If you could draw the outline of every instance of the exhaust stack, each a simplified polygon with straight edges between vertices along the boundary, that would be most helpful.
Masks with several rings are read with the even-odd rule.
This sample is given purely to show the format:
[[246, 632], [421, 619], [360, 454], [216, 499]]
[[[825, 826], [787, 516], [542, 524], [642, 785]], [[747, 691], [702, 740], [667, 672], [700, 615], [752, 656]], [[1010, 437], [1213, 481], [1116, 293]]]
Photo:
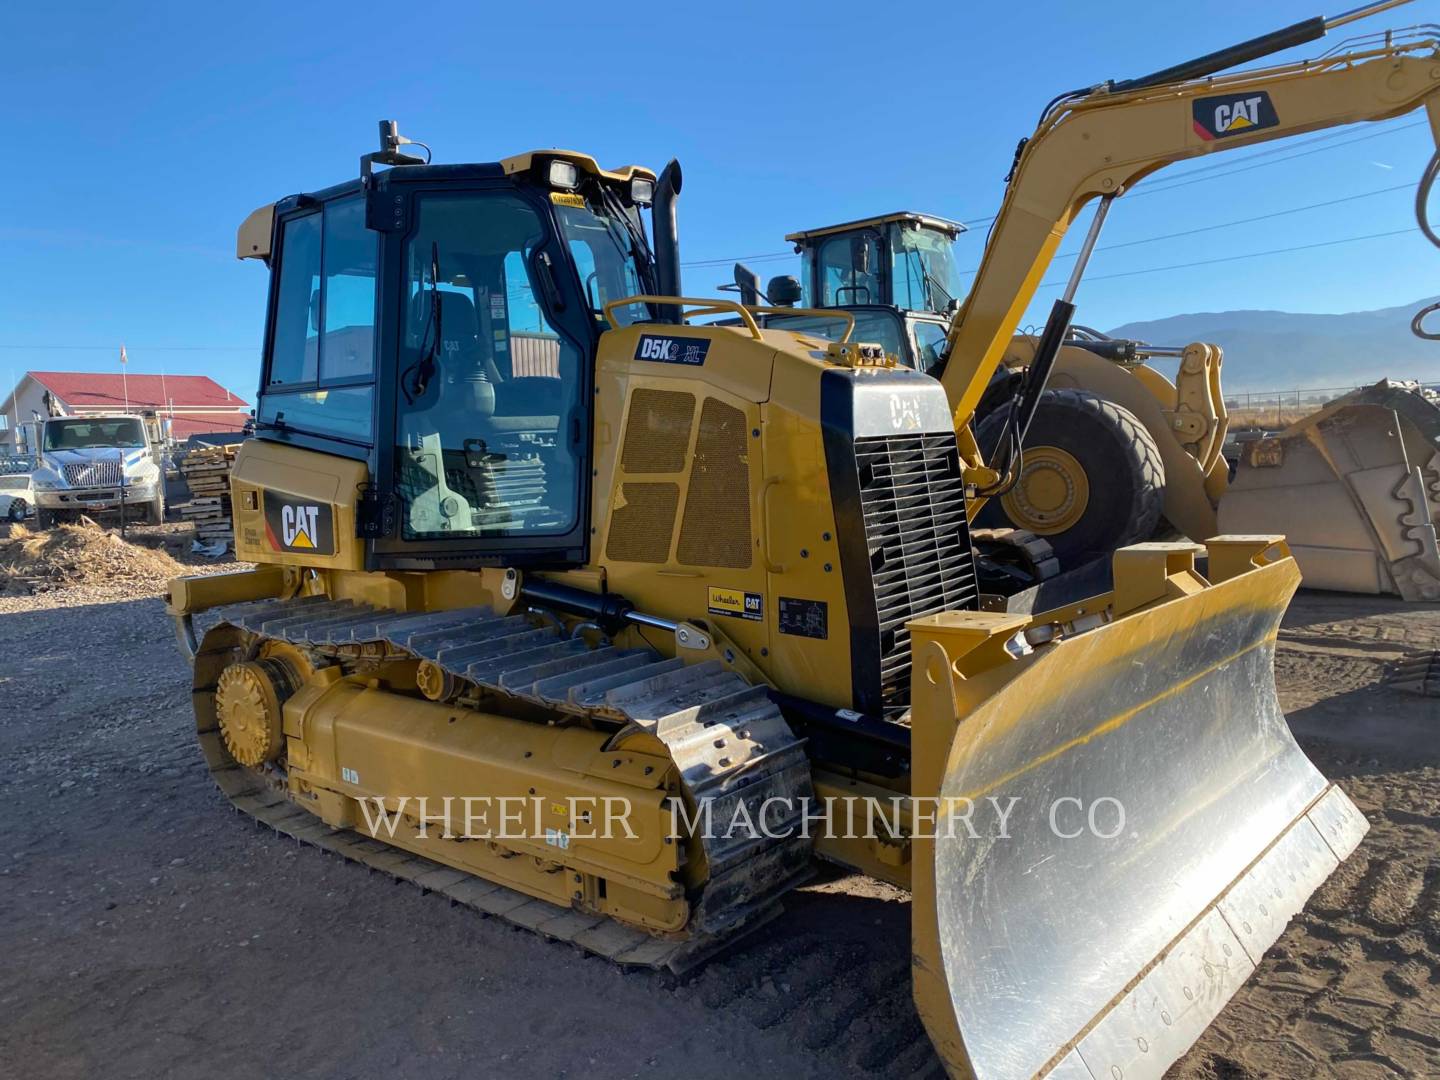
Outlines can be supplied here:
[[[676, 202], [681, 190], [683, 177], [679, 161], [673, 158], [666, 166], [658, 178], [652, 209], [652, 227], [655, 253], [657, 290], [662, 296], [681, 296], [681, 277]], [[661, 305], [655, 315], [662, 322], [679, 322], [679, 307]]]

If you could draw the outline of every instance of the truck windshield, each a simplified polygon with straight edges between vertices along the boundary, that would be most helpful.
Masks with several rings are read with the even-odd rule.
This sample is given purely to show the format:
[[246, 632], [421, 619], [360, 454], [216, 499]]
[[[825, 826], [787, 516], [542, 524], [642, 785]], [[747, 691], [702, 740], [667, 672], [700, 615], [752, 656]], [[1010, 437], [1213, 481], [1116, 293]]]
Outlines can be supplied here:
[[80, 419], [49, 420], [45, 423], [44, 450], [65, 450], [95, 448], [142, 448], [146, 445], [142, 422], [133, 418], [90, 418]]
[[918, 228], [910, 225], [892, 224], [890, 228], [894, 302], [901, 309], [944, 313], [950, 302], [961, 295], [954, 252], [954, 239], [944, 233], [930, 228]]

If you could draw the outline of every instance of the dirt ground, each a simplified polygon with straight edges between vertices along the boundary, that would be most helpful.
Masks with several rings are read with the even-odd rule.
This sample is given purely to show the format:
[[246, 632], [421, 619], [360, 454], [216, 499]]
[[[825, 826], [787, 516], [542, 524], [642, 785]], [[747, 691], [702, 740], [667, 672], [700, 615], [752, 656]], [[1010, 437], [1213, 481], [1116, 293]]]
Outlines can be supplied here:
[[[186, 671], [158, 599], [102, 582], [0, 599], [0, 799], [9, 816], [0, 843], [0, 1076], [27, 1077], [519, 1077], [935, 1077], [940, 1070], [910, 1003], [907, 895], [861, 878], [830, 877], [793, 896], [783, 917], [684, 982], [620, 970], [260, 828], [227, 809], [194, 748]], [[1440, 610], [1359, 597], [1308, 596], [1290, 610], [1277, 665], [1283, 700], [1305, 749], [1325, 772], [1340, 779], [1373, 823], [1366, 842], [1283, 935], [1258, 972], [1171, 1075], [1184, 1078], [1440, 1076], [1440, 701], [1404, 695], [1380, 684], [1387, 665], [1407, 649], [1440, 647]]]

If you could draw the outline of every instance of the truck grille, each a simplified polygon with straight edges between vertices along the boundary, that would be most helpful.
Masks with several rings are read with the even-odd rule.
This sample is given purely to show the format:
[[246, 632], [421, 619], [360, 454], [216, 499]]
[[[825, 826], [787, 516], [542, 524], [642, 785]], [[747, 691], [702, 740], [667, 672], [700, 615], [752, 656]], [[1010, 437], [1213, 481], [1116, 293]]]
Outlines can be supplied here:
[[63, 466], [65, 480], [71, 487], [117, 487], [121, 485], [122, 468], [120, 462], [107, 460], [84, 463], [68, 463]]
[[859, 495], [874, 592], [880, 653], [880, 697], [887, 716], [909, 707], [911, 660], [908, 620], [948, 610], [974, 609], [978, 604], [978, 589], [971, 551], [962, 475], [954, 433], [856, 437], [853, 449], [859, 476]]

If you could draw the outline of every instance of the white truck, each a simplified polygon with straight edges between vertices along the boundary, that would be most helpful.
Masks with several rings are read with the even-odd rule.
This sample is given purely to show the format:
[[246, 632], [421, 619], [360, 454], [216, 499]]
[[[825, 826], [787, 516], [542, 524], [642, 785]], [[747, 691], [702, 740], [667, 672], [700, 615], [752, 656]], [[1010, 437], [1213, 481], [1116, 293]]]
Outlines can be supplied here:
[[161, 524], [165, 516], [164, 475], [161, 440], [142, 416], [131, 415], [52, 417], [38, 423], [33, 487], [38, 526], [45, 528], [82, 514], [140, 516], [148, 523]]

